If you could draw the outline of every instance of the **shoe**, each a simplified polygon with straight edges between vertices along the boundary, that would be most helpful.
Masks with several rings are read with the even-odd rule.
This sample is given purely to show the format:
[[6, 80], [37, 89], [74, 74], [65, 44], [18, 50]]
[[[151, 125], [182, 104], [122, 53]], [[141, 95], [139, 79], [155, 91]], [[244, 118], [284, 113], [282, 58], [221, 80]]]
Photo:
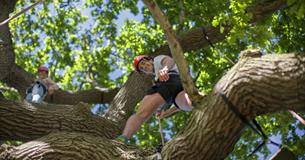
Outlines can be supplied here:
[[123, 135], [119, 135], [121, 136], [118, 136], [115, 140], [123, 143], [127, 145], [130, 144], [129, 138]]

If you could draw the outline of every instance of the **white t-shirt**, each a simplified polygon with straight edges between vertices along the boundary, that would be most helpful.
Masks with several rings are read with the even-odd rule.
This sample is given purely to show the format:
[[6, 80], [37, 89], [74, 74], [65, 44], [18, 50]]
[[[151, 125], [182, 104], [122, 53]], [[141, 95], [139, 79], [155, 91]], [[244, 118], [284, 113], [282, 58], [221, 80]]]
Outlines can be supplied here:
[[[163, 67], [161, 63], [161, 62], [165, 57], [169, 57], [170, 56], [163, 55], [158, 55], [160, 56], [156, 56], [154, 59], [154, 64], [155, 80], [157, 81], [159, 77], [158, 76], [159, 69], [160, 71]], [[168, 70], [170, 71], [174, 71], [178, 73], [179, 73], [178, 68], [176, 64], [175, 63], [173, 67]], [[169, 74], [171, 74], [170, 72]]]

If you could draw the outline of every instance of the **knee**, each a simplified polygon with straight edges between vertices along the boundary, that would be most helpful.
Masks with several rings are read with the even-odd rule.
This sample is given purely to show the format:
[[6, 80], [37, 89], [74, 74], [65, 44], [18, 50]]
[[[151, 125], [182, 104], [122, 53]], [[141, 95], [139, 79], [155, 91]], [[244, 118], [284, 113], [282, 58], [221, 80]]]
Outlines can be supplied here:
[[147, 102], [151, 103], [155, 101], [154, 100], [155, 96], [153, 95], [145, 95], [143, 99], [142, 98], [142, 103], [146, 103]]
[[136, 114], [138, 118], [142, 121], [145, 121], [153, 114], [151, 113], [147, 110], [143, 110], [136, 113]]
[[140, 105], [140, 107], [137, 113], [136, 114], [138, 117], [145, 121], [146, 120], [150, 117], [159, 106], [164, 103], [164, 101], [160, 95], [156, 94], [151, 94], [153, 95], [146, 95], [143, 99]]
[[194, 108], [193, 107], [189, 105], [184, 105], [186, 106], [179, 106], [179, 110], [180, 109], [184, 111], [190, 111]]

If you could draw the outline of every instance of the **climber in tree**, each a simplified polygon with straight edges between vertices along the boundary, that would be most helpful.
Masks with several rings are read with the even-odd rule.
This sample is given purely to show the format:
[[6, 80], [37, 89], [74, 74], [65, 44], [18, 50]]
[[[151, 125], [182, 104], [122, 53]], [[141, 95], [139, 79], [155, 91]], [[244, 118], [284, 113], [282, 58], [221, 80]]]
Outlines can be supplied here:
[[138, 56], [134, 59], [134, 67], [137, 72], [149, 75], [154, 75], [155, 84], [152, 88], [147, 91], [147, 95], [143, 98], [141, 102], [138, 110], [136, 114], [132, 115], [128, 120], [122, 134], [118, 138], [124, 138], [126, 142], [139, 128], [145, 121], [149, 119], [151, 115], [157, 111], [159, 107], [166, 103], [173, 104], [175, 105], [175, 108], [171, 108], [168, 110], [159, 114], [160, 118], [168, 116], [180, 110], [188, 111], [192, 110], [192, 105], [190, 100], [187, 94], [184, 90], [179, 76], [179, 72], [177, 66], [172, 58], [168, 56], [164, 55], [160, 55], [154, 58], [148, 56], [142, 55]]
[[37, 72], [38, 72], [38, 76], [36, 80], [30, 85], [32, 86], [28, 88], [26, 92], [27, 92], [26, 99], [27, 101], [35, 103], [41, 103], [47, 94], [50, 96], [54, 93], [54, 91], [59, 89], [58, 85], [50, 79], [48, 77], [48, 72], [49, 72], [48, 68], [44, 66], [39, 66]]

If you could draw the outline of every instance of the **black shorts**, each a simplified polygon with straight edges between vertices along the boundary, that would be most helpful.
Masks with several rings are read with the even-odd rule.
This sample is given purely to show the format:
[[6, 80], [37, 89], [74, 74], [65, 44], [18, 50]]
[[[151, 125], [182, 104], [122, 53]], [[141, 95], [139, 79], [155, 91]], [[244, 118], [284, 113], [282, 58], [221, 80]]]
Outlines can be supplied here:
[[147, 93], [148, 95], [156, 93], [159, 93], [163, 98], [166, 102], [167, 103], [173, 103], [178, 107], [175, 103], [175, 99], [179, 92], [183, 91], [183, 87], [179, 76], [178, 74], [170, 74], [169, 76], [169, 80], [165, 82], [163, 82], [157, 81], [153, 87], [147, 91]]

